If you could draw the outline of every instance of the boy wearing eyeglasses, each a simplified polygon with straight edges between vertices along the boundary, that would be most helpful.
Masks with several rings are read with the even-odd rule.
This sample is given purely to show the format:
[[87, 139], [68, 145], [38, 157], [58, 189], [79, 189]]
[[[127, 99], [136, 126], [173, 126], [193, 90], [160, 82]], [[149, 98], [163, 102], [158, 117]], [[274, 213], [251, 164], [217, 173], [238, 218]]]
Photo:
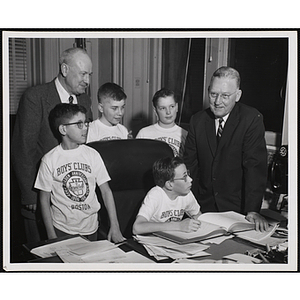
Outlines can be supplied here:
[[85, 145], [88, 129], [88, 122], [86, 122], [86, 109], [80, 105], [61, 103], [56, 105], [49, 115], [49, 120], [51, 128], [60, 140], [60, 144], [51, 150], [42, 158], [34, 187], [40, 191], [40, 199], [41, 211], [47, 234], [49, 239], [55, 238], [69, 234], [70, 235], [80, 234], [86, 237], [90, 240], [97, 240], [98, 218], [98, 211], [100, 207], [95, 190], [96, 184], [99, 186], [110, 220], [111, 226], [108, 235], [108, 239], [114, 242], [120, 242], [124, 240], [119, 228], [113, 196], [108, 183], [110, 178], [100, 154], [95, 150]]
[[[182, 159], [178, 157], [169, 157], [157, 160], [153, 166], [153, 175], [156, 186], [151, 189], [147, 194], [141, 206], [133, 226], [133, 234], [143, 234], [166, 230], [171, 231], [179, 231], [190, 232], [195, 231], [200, 227], [201, 223], [197, 219], [201, 213], [199, 205], [191, 191], [192, 179]], [[185, 214], [190, 218], [183, 218]]]

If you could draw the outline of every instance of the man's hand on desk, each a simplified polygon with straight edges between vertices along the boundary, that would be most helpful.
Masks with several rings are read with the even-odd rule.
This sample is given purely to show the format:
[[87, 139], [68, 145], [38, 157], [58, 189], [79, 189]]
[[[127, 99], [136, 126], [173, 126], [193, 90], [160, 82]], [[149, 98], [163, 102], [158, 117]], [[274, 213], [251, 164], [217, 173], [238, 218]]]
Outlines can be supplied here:
[[109, 241], [111, 241], [115, 243], [119, 243], [125, 240], [125, 239], [120, 231], [119, 227], [110, 227], [110, 229], [108, 233], [108, 237], [107, 237]]
[[269, 225], [266, 219], [258, 213], [256, 212], [248, 212], [246, 216], [246, 218], [249, 222], [254, 223], [255, 223], [255, 230], [258, 231], [266, 231], [269, 229]]

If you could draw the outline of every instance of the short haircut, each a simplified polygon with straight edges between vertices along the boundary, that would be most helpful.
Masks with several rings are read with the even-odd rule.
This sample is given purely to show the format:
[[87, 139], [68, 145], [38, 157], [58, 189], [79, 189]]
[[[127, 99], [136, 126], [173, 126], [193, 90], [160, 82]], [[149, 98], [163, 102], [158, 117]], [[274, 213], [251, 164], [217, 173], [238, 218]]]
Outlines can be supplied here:
[[211, 79], [211, 84], [215, 77], [221, 78], [222, 77], [228, 77], [236, 80], [237, 87], [240, 88], [240, 83], [241, 81], [239, 72], [233, 68], [232, 67], [222, 66], [214, 72]]
[[72, 63], [75, 55], [79, 53], [83, 54], [88, 55], [86, 50], [82, 48], [70, 48], [66, 50], [62, 52], [62, 53], [59, 60], [59, 64], [60, 66], [64, 63], [69, 65], [70, 64]]
[[60, 139], [61, 136], [59, 130], [59, 126], [66, 123], [76, 115], [80, 112], [84, 114], [88, 113], [87, 112], [86, 108], [80, 105], [76, 104], [62, 103], [58, 103], [50, 112], [49, 117], [49, 121], [50, 127], [56, 137]]
[[97, 95], [98, 101], [100, 103], [102, 103], [106, 98], [110, 98], [116, 101], [126, 100], [127, 98], [127, 96], [124, 91], [122, 87], [114, 83], [109, 82], [104, 84], [99, 88]]
[[157, 186], [163, 187], [167, 181], [171, 181], [174, 179], [175, 175], [175, 169], [180, 165], [184, 164], [184, 162], [180, 157], [176, 156], [177, 157], [168, 157], [157, 160], [154, 164], [152, 169], [153, 173], [154, 181]]
[[177, 98], [174, 92], [171, 90], [164, 88], [162, 88], [162, 89], [156, 92], [153, 97], [152, 101], [153, 105], [156, 109], [158, 101], [159, 98], [164, 98], [170, 96], [172, 96], [177, 104], [178, 101]]

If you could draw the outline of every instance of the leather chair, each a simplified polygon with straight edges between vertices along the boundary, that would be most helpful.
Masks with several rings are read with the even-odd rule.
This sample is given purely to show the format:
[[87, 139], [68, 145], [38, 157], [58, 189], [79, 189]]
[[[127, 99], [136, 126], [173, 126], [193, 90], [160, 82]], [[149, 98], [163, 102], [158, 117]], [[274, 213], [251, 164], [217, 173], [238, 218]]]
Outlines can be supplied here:
[[[157, 159], [165, 157], [173, 157], [173, 152], [167, 143], [155, 140], [145, 139], [130, 139], [128, 140], [117, 140], [93, 142], [88, 145], [99, 152], [105, 164], [111, 179], [109, 183], [111, 189], [113, 193], [115, 202], [118, 219], [121, 231], [124, 237], [129, 238], [132, 236], [132, 227], [141, 204], [147, 192], [154, 186], [154, 182], [152, 174], [152, 168], [153, 164]], [[100, 232], [107, 234], [109, 226], [107, 212], [104, 205], [99, 188], [97, 188], [97, 192], [98, 198], [101, 204], [100, 215]]]

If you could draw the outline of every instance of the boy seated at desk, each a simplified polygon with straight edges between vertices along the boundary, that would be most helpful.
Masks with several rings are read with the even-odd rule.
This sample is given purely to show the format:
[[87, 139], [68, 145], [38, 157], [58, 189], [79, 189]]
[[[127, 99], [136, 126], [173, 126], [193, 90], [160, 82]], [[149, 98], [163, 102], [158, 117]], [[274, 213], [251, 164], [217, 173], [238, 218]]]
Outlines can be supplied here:
[[[177, 157], [169, 158], [170, 157], [157, 160], [153, 166], [153, 175], [156, 186], [151, 189], [146, 196], [137, 215], [133, 228], [133, 234], [143, 234], [166, 230], [190, 232], [195, 231], [199, 228], [201, 223], [196, 218], [201, 214], [200, 207], [193, 194], [191, 191], [192, 180], [187, 169], [181, 158]], [[185, 213], [190, 217], [183, 219]]]
[[49, 121], [52, 129], [61, 142], [60, 144], [51, 150], [42, 158], [35, 184], [35, 188], [40, 190], [40, 199], [41, 211], [47, 234], [49, 239], [51, 239], [69, 234], [72, 235], [79, 234], [84, 236], [90, 240], [96, 240], [98, 227], [98, 212], [100, 205], [95, 190], [97, 183], [99, 187], [110, 219], [110, 229], [108, 235], [108, 239], [114, 242], [120, 242], [124, 240], [119, 228], [113, 195], [108, 183], [110, 178], [100, 154], [95, 150], [84, 144], [86, 140], [89, 124], [86, 120], [86, 109], [80, 105], [61, 103], [56, 105], [49, 115]]

